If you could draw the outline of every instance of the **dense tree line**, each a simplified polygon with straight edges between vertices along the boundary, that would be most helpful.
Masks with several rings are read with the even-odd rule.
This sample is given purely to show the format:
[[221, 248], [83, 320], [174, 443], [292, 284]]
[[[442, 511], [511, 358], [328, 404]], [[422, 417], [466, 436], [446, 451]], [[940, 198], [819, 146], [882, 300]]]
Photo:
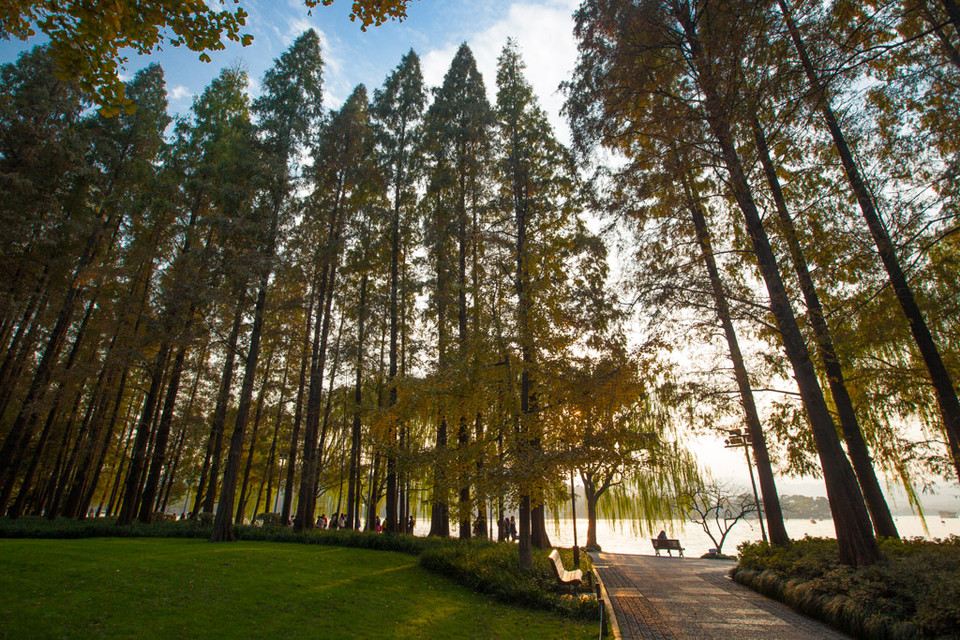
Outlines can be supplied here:
[[[491, 104], [469, 47], [461, 46], [441, 86], [428, 91], [412, 50], [372, 95], [361, 85], [332, 112], [322, 104], [323, 62], [316, 33], [308, 30], [265, 72], [261, 96], [251, 102], [243, 68], [225, 68], [196, 99], [189, 114], [170, 120], [160, 67], [142, 70], [125, 90], [136, 109], [109, 117], [92, 110], [77, 87], [56, 77], [48, 50], [37, 48], [3, 68], [3, 122], [4, 256], [2, 488], [0, 507], [9, 517], [115, 515], [119, 525], [149, 521], [176, 503], [185, 515], [213, 518], [213, 540], [232, 540], [234, 524], [272, 511], [299, 529], [311, 528], [320, 512], [344, 513], [348, 527], [371, 529], [382, 514], [387, 533], [402, 533], [411, 517], [429, 514], [433, 535], [490, 535], [507, 509], [518, 508], [525, 563], [532, 545], [547, 546], [546, 506], [561, 501], [565, 473], [582, 463], [575, 447], [581, 423], [571, 417], [593, 411], [591, 431], [618, 431], [616, 473], [631, 474], [630, 455], [647, 456], [640, 470], [683, 457], [670, 451], [654, 459], [665, 424], [647, 425], [652, 387], [639, 381], [641, 363], [627, 348], [614, 297], [608, 289], [605, 244], [583, 223], [583, 188], [569, 152], [558, 142], [532, 91], [517, 46], [508, 41], [498, 64], [496, 104]], [[690, 477], [690, 462], [665, 466], [664, 477]], [[615, 393], [598, 409], [590, 391]]]

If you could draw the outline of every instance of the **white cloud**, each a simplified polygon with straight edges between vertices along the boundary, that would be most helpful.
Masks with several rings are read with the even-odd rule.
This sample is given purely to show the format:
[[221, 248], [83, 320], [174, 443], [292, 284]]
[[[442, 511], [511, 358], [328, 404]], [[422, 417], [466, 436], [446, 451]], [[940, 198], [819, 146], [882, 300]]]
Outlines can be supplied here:
[[[466, 38], [477, 61], [478, 68], [483, 75], [491, 102], [495, 101], [496, 93], [495, 81], [497, 60], [508, 38], [512, 37], [517, 42], [523, 59], [527, 66], [526, 75], [558, 136], [563, 142], [569, 142], [569, 128], [560, 114], [564, 99], [559, 90], [560, 83], [569, 78], [576, 63], [577, 51], [574, 37], [572, 14], [580, 2], [572, 0], [539, 3], [517, 2], [510, 5], [505, 16], [493, 24]], [[429, 86], [439, 86], [460, 43], [456, 42], [427, 52], [422, 58], [425, 80]]]
[[177, 101], [186, 100], [192, 97], [193, 95], [189, 88], [183, 85], [177, 85], [168, 91], [168, 94], [171, 99]]

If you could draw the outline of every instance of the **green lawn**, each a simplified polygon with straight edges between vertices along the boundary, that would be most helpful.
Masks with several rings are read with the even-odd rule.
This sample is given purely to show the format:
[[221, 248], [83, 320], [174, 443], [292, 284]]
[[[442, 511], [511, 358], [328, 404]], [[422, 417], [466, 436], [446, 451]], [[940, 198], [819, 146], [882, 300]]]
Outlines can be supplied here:
[[439, 638], [593, 638], [599, 626], [497, 603], [422, 569], [413, 556], [390, 552], [326, 546], [249, 542], [216, 545], [196, 539], [95, 538], [75, 540], [0, 539], [0, 638]]

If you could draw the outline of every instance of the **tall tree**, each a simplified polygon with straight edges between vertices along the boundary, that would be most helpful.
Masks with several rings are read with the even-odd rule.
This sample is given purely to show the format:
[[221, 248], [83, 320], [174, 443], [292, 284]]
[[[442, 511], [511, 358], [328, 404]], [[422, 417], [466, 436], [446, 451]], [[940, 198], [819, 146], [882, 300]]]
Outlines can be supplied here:
[[[385, 81], [384, 88], [374, 91], [372, 111], [377, 123], [378, 140], [384, 161], [392, 207], [390, 231], [390, 264], [389, 305], [390, 327], [389, 372], [389, 407], [396, 405], [398, 397], [398, 380], [400, 321], [400, 267], [401, 253], [406, 243], [401, 234], [403, 213], [416, 204], [416, 185], [418, 158], [416, 152], [426, 98], [419, 58], [412, 49], [403, 58], [398, 66]], [[388, 433], [386, 514], [385, 529], [388, 533], [401, 533], [398, 522], [398, 501], [396, 436], [395, 427]]]
[[305, 437], [304, 460], [295, 528], [313, 528], [316, 516], [316, 505], [323, 440], [320, 428], [323, 416], [322, 387], [326, 366], [327, 346], [332, 316], [332, 306], [336, 291], [344, 244], [343, 232], [349, 220], [354, 219], [362, 208], [370, 204], [370, 165], [374, 148], [366, 88], [359, 84], [338, 112], [333, 114], [321, 137], [313, 170], [315, 188], [310, 206], [312, 218], [308, 223], [326, 229], [320, 259], [323, 269], [318, 304], [323, 303], [323, 315], [318, 313], [315, 327]]
[[826, 87], [807, 50], [806, 44], [784, 0], [777, 1], [812, 92], [812, 97], [818, 106], [841, 160], [845, 173], [902, 310], [905, 316], [913, 338], [926, 366], [936, 397], [955, 470], [960, 478], [960, 400], [953, 382], [902, 265], [894, 244], [880, 216], [871, 190], [861, 171], [829, 99]]
[[311, 29], [303, 33], [265, 74], [261, 85], [265, 92], [253, 103], [261, 145], [260, 152], [267, 169], [263, 178], [264, 184], [258, 207], [262, 226], [258, 235], [258, 261], [253, 271], [258, 281], [257, 295], [235, 425], [231, 438], [211, 541], [233, 541], [232, 517], [244, 435], [249, 414], [263, 328], [268, 290], [275, 265], [277, 248], [281, 243], [281, 217], [288, 213], [297, 175], [297, 156], [302, 147], [316, 132], [322, 112], [322, 61], [317, 33]]
[[[738, 151], [731, 105], [738, 96], [738, 86], [727, 81], [731, 69], [722, 61], [738, 59], [745, 54], [752, 12], [746, 7], [723, 7], [675, 0], [663, 5], [655, 3], [589, 2], [578, 11], [576, 32], [581, 41], [576, 86], [593, 102], [574, 107], [573, 112], [597, 125], [595, 138], [615, 146], [617, 132], [625, 127], [642, 132], [641, 122], [649, 126], [652, 114], [638, 112], [645, 95], [668, 90], [683, 100], [682, 81], [696, 88], [702, 98], [702, 117], [719, 151], [727, 173], [730, 188], [742, 214], [757, 263], [768, 292], [773, 315], [793, 370], [815, 439], [834, 516], [843, 562], [857, 566], [877, 562], [880, 554], [855, 476], [845, 455], [797, 322]], [[691, 102], [680, 102], [673, 107], [688, 111]], [[642, 51], [640, 58], [630, 58], [629, 51]], [[590, 119], [602, 113], [607, 123]]]

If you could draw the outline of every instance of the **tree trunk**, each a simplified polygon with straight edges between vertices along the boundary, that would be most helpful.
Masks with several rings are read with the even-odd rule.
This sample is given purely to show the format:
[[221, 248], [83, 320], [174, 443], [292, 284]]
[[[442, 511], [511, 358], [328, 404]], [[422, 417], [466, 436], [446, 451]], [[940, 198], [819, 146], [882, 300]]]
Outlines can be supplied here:
[[354, 395], [354, 409], [351, 433], [351, 448], [349, 470], [348, 495], [347, 510], [348, 510], [347, 523], [348, 527], [353, 528], [359, 527], [359, 522], [354, 522], [355, 514], [359, 506], [355, 504], [359, 490], [359, 475], [361, 442], [362, 391], [366, 304], [368, 277], [365, 271], [361, 278], [358, 325], [356, 373]]
[[847, 450], [866, 502], [877, 537], [899, 538], [895, 523], [882, 492], [853, 404], [847, 389], [842, 370], [814, 283], [799, 241], [799, 236], [787, 209], [786, 203], [761, 125], [755, 115], [751, 123], [758, 152], [775, 204], [780, 224], [780, 231], [787, 243], [807, 308], [807, 316], [813, 330], [821, 360], [836, 407]]
[[265, 248], [261, 255], [266, 264], [262, 269], [245, 369], [238, 405], [235, 427], [231, 438], [219, 502], [210, 539], [213, 542], [234, 540], [232, 521], [237, 479], [242, 452], [244, 433], [249, 416], [260, 346], [267, 292], [272, 271], [279, 225], [279, 204], [273, 210]]
[[760, 271], [767, 288], [774, 317], [782, 338], [812, 429], [820, 459], [837, 534], [841, 562], [854, 566], [866, 566], [877, 562], [881, 556], [855, 475], [844, 453], [832, 419], [779, 272], [778, 266], [744, 172], [727, 117], [728, 111], [721, 102], [710, 62], [706, 59], [690, 14], [682, 9], [677, 14], [684, 31], [705, 103], [708, 124], [719, 145], [724, 163], [729, 174], [731, 188], [743, 215]]
[[[226, 414], [230, 398], [230, 388], [231, 388], [247, 290], [247, 282], [245, 278], [238, 286], [236, 292], [237, 303], [231, 328], [227, 343], [224, 363], [214, 413], [212, 419], [207, 453], [196, 497], [195, 514], [201, 504], [203, 513], [213, 513], [218, 490], [222, 452], [222, 444], [225, 427]], [[209, 458], [209, 467], [206, 465]]]
[[141, 477], [144, 469], [148, 443], [150, 439], [154, 415], [158, 404], [164, 371], [169, 355], [169, 343], [165, 338], [156, 356], [150, 374], [150, 386], [144, 403], [133, 446], [132, 456], [120, 510], [117, 520], [117, 524], [122, 526], [132, 523], [135, 517], [139, 506], [140, 486]]
[[303, 411], [303, 404], [307, 375], [307, 367], [310, 354], [310, 330], [315, 301], [315, 297], [311, 295], [306, 315], [302, 344], [303, 348], [301, 356], [293, 426], [290, 445], [288, 452], [284, 495], [281, 510], [281, 522], [285, 525], [291, 525], [293, 490], [295, 478], [295, 470]]
[[690, 184], [685, 177], [684, 181], [691, 214], [702, 258], [709, 277], [717, 314], [720, 320], [728, 346], [747, 427], [755, 457], [767, 523], [771, 542], [776, 545], [788, 545], [789, 538], [784, 525], [782, 511], [763, 430], [755, 403], [750, 382], [732, 321], [726, 293], [715, 260], [706, 219]]
[[53, 371], [67, 335], [78, 299], [85, 287], [88, 271], [99, 254], [108, 231], [117, 227], [121, 221], [121, 217], [115, 214], [99, 223], [87, 239], [84, 251], [73, 272], [54, 325], [50, 333], [24, 400], [0, 450], [0, 515], [6, 511], [26, 449], [33, 437], [42, 400], [46, 396]]
[[[289, 360], [284, 367], [284, 373], [281, 385], [280, 395], [278, 403], [274, 429], [270, 450], [268, 454], [268, 470], [266, 488], [266, 494], [264, 504], [264, 511], [270, 513], [274, 512], [273, 503], [271, 499], [273, 495], [274, 468], [276, 459], [276, 453], [281, 423], [286, 399], [288, 374], [289, 372]], [[282, 469], [278, 471], [282, 473]]]
[[459, 514], [460, 518], [459, 539], [469, 539], [471, 535], [471, 521], [470, 490], [466, 470], [468, 465], [467, 454], [467, 447], [469, 443], [468, 429], [465, 417], [460, 416], [457, 432], [457, 450], [459, 482], [460, 486], [459, 497]]
[[[235, 524], [243, 524], [243, 516], [246, 509], [247, 493], [252, 466], [256, 445], [256, 440], [259, 429], [264, 399], [271, 372], [272, 360], [276, 349], [272, 349], [265, 366], [265, 370], [259, 393], [257, 398], [254, 422], [250, 439], [250, 445], [242, 481], [235, 519]], [[254, 517], [258, 506], [254, 506]]]
[[[906, 317], [909, 327], [926, 366], [935, 392], [945, 431], [951, 444], [949, 448], [956, 472], [960, 478], [960, 402], [950, 376], [900, 263], [895, 247], [876, 209], [870, 192], [864, 180], [828, 100], [823, 84], [807, 53], [805, 45], [784, 1], [778, 0], [785, 20], [799, 57], [823, 116], [834, 142], [850, 184], [872, 237], [895, 294]], [[944, 0], [948, 11], [957, 7], [953, 0]], [[951, 18], [956, 19], [952, 11]]]
[[[175, 357], [164, 401], [163, 409], [155, 438], [150, 467], [144, 488], [140, 505], [139, 522], [150, 523], [152, 519], [160, 477], [165, 460], [171, 425], [187, 350], [186, 345], [181, 345]], [[187, 328], [191, 324], [188, 319]]]
[[592, 479], [588, 479], [587, 474], [581, 474], [581, 478], [583, 482], [588, 521], [587, 535], [585, 547], [587, 551], [600, 551], [602, 550], [597, 541], [597, 505], [600, 494], [595, 489]]

